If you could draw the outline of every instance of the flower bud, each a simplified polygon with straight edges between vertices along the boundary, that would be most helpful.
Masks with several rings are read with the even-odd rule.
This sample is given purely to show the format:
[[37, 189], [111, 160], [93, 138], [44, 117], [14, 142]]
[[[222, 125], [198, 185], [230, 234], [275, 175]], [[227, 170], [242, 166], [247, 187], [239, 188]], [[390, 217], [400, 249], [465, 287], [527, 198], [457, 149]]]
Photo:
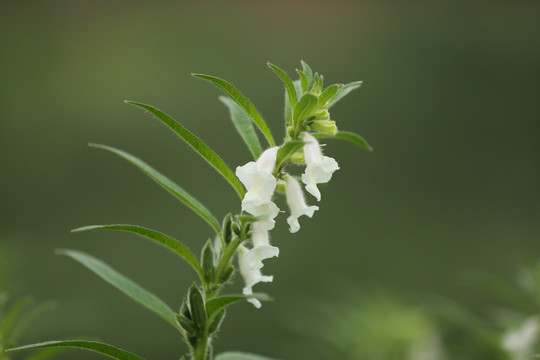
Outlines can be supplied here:
[[305, 164], [305, 157], [303, 153], [304, 152], [297, 152], [293, 154], [292, 154], [290, 158], [291, 161], [295, 163], [301, 164]]
[[324, 110], [317, 111], [314, 115], [313, 113], [313, 119], [316, 120], [328, 120], [330, 117], [329, 111], [326, 109]]
[[331, 135], [335, 135], [336, 134], [338, 130], [335, 121], [327, 120], [316, 120], [311, 123], [312, 130], [313, 129], [320, 132], [326, 133]]

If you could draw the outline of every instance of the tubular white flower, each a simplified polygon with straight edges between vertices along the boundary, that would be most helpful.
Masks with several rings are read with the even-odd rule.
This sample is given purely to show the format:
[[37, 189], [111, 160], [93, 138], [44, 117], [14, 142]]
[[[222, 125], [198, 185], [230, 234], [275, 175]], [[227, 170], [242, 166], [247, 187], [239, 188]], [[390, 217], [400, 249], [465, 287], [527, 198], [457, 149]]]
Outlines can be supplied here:
[[338, 163], [333, 158], [325, 156], [322, 154], [319, 143], [317, 141], [313, 136], [306, 132], [302, 133], [302, 140], [306, 143], [303, 148], [305, 160], [307, 166], [303, 175], [302, 176], [302, 180], [306, 185], [306, 190], [311, 194], [320, 202], [321, 196], [320, 192], [316, 185], [319, 183], [326, 183], [331, 179], [333, 172], [339, 169]]
[[287, 220], [289, 227], [290, 232], [293, 233], [297, 232], [300, 228], [298, 220], [299, 216], [305, 215], [311, 218], [315, 211], [319, 209], [318, 206], [307, 206], [304, 196], [303, 192], [298, 181], [288, 174], [286, 177], [286, 184], [285, 188], [287, 203], [289, 206], [291, 213]]
[[263, 221], [253, 223], [253, 232], [252, 239], [254, 247], [246, 255], [246, 261], [248, 262], [250, 269], [255, 270], [261, 269], [264, 265], [263, 265], [262, 261], [266, 259], [279, 256], [279, 248], [270, 245], [268, 231], [265, 229], [266, 225]]
[[[240, 272], [244, 279], [246, 284], [243, 290], [243, 295], [249, 295], [253, 294], [252, 287], [260, 282], [273, 282], [273, 276], [266, 276], [262, 275], [259, 269], [253, 270], [250, 265], [250, 260], [247, 255], [249, 254], [249, 250], [243, 246], [239, 246], [238, 250], [239, 268]], [[260, 301], [254, 298], [251, 298], [247, 300], [257, 308], [261, 307]]]
[[256, 162], [249, 162], [243, 166], [237, 167], [236, 174], [239, 179], [245, 186], [248, 190], [243, 199], [243, 203], [269, 201], [271, 198], [278, 181], [276, 179], [272, 173], [275, 166], [278, 147], [273, 147], [264, 151]]
[[265, 230], [270, 230], [274, 228], [275, 222], [273, 219], [279, 214], [279, 209], [276, 204], [269, 200], [265, 201], [259, 200], [254, 200], [250, 201], [243, 201], [242, 205], [242, 209], [252, 215], [258, 217], [265, 217], [256, 223], [262, 223]]

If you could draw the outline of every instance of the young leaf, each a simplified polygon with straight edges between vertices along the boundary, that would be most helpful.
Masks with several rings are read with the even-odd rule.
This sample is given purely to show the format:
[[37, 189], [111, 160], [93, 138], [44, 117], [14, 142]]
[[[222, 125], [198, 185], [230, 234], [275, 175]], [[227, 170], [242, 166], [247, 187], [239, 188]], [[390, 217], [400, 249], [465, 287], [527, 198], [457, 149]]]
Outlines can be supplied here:
[[307, 90], [307, 79], [305, 74], [301, 71], [297, 69], [297, 73], [298, 73], [300, 77], [301, 91], [300, 95], [303, 95]]
[[314, 76], [313, 81], [313, 85], [310, 91], [310, 93], [314, 94], [317, 93], [320, 87], [319, 81], [319, 75], [317, 72]]
[[302, 68], [302, 72], [305, 74], [307, 82], [306, 89], [308, 89], [311, 87], [313, 78], [313, 72], [311, 68], [307, 63], [302, 60], [301, 62]]
[[262, 293], [257, 293], [249, 295], [227, 295], [214, 298], [210, 299], [206, 304], [206, 309], [209, 320], [221, 310], [237, 302], [253, 298], [263, 301], [270, 301], [273, 299], [266, 294]]
[[222, 90], [242, 108], [249, 116], [252, 119], [263, 134], [271, 147], [275, 146], [275, 142], [269, 129], [264, 120], [251, 101], [249, 100], [242, 94], [231, 84], [224, 80], [213, 76], [202, 74], [195, 74], [191, 74], [198, 78], [209, 81]]
[[[293, 113], [292, 109], [290, 105], [288, 94], [289, 93], [285, 92], [285, 109], [284, 107], [285, 121], [286, 125], [291, 125], [292, 123], [293, 117]], [[296, 80], [292, 82], [295, 87], [297, 94], [302, 94], [301, 85], [300, 80]]]
[[223, 321], [226, 314], [226, 310], [224, 309], [223, 309], [217, 313], [214, 317], [209, 326], [208, 332], [211, 334], [218, 330], [220, 328], [222, 321]]
[[332, 97], [328, 103], [327, 102], [326, 108], [330, 108], [331, 107], [341, 99], [349, 93], [355, 89], [359, 88], [362, 84], [362, 81], [355, 81], [357, 82], [352, 82], [344, 85], [340, 87], [339, 88], [336, 94]]
[[182, 332], [183, 331], [176, 322], [175, 313], [162, 301], [154, 295], [141, 287], [137, 284], [124, 276], [97, 258], [76, 250], [61, 249], [56, 251], [57, 254], [68, 256], [85, 266], [106, 281], [140, 304], [158, 315]]
[[106, 150], [116, 154], [133, 164], [141, 170], [153, 180], [185, 204], [200, 216], [215, 230], [217, 234], [220, 234], [220, 225], [216, 218], [212, 215], [208, 209], [192, 196], [170, 179], [163, 175], [146, 163], [138, 158], [128, 153], [118, 149], [104, 145], [96, 144], [89, 144], [89, 146]]
[[324, 106], [337, 92], [339, 88], [338, 85], [335, 84], [330, 86], [319, 96], [318, 102], [316, 108], [324, 107]]
[[204, 276], [202, 277], [206, 283], [211, 282], [214, 275], [215, 266], [213, 261], [214, 257], [211, 244], [212, 240], [209, 239], [203, 248], [201, 256], [201, 262]]
[[227, 244], [227, 245], [231, 242], [232, 238], [232, 227], [231, 229], [232, 221], [232, 214], [228, 213], [225, 217], [222, 223], [222, 236], [224, 240], [225, 244]]
[[24, 350], [37, 349], [56, 347], [67, 347], [78, 348], [91, 351], [119, 360], [144, 360], [143, 358], [111, 345], [99, 342], [80, 340], [65, 340], [63, 341], [51, 341], [27, 345], [14, 348], [7, 349], [7, 353], [15, 352]]
[[373, 149], [367, 142], [366, 140], [359, 135], [352, 132], [344, 131], [338, 131], [338, 133], [334, 135], [327, 134], [323, 133], [315, 133], [311, 134], [316, 138], [323, 139], [335, 139], [346, 140], [350, 141], [359, 146], [371, 152]]
[[177, 322], [182, 328], [186, 333], [189, 336], [197, 336], [198, 332], [191, 320], [181, 314], [176, 314], [176, 318]]
[[298, 124], [304, 121], [310, 114], [314, 109], [317, 104], [318, 100], [317, 96], [308, 93], [308, 94], [303, 95], [299, 102], [294, 110], [293, 115], [294, 124], [297, 126], [301, 126]]
[[188, 296], [189, 300], [189, 305], [194, 324], [199, 330], [203, 330], [205, 328], [207, 319], [207, 315], [203, 296], [198, 286], [195, 283], [190, 287]]
[[177, 134], [181, 138], [189, 145], [228, 181], [242, 199], [244, 196], [244, 188], [232, 171], [219, 156], [212, 150], [201, 140], [181, 125], [175, 120], [160, 110], [149, 105], [131, 101], [124, 101], [128, 104], [140, 107], [148, 111]]
[[253, 126], [253, 122], [243, 109], [238, 104], [228, 97], [224, 96], [219, 96], [219, 100], [226, 105], [229, 110], [232, 122], [246, 144], [254, 159], [258, 159], [262, 152], [262, 148]]
[[298, 97], [294, 86], [292, 81], [289, 77], [283, 70], [276, 66], [268, 62], [268, 66], [275, 72], [285, 85], [289, 100], [292, 109], [294, 109], [298, 100]]
[[201, 267], [196, 257], [186, 246], [179, 241], [162, 233], [149, 229], [135, 225], [117, 224], [110, 225], [95, 225], [82, 227], [72, 230], [72, 232], [80, 232], [92, 230], [110, 230], [130, 232], [136, 234], [153, 241], [158, 244], [172, 251], [177, 255], [184, 259], [198, 273], [201, 278], [203, 278]]
[[299, 140], [295, 140], [286, 142], [283, 146], [279, 148], [277, 153], [276, 160], [276, 164], [275, 168], [277, 172], [280, 170], [283, 164], [289, 157], [300, 149], [304, 144], [304, 142]]
[[241, 352], [228, 352], [220, 354], [214, 359], [217, 360], [274, 360], [269, 358], [258, 355]]

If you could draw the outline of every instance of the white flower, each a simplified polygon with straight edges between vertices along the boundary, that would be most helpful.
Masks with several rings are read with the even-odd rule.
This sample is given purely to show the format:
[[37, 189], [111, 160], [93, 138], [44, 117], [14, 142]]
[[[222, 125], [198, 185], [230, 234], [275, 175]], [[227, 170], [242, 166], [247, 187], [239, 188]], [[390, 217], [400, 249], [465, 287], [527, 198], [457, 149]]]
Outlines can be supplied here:
[[538, 339], [539, 331], [539, 322], [537, 317], [530, 317], [524, 321], [520, 327], [507, 331], [503, 336], [501, 345], [510, 355], [511, 353], [513, 359], [520, 359], [526, 355], [531, 354]]
[[302, 139], [305, 143], [304, 148], [303, 146], [305, 161], [307, 166], [305, 172], [302, 176], [302, 180], [306, 185], [306, 190], [320, 201], [321, 195], [319, 190], [316, 185], [319, 183], [326, 183], [331, 179], [333, 172], [339, 169], [338, 163], [333, 158], [322, 155], [320, 147], [317, 141], [313, 136], [306, 132], [303, 132]]
[[[260, 282], [273, 282], [273, 276], [266, 276], [262, 275], [259, 269], [253, 270], [250, 265], [250, 260], [247, 255], [249, 254], [249, 250], [243, 246], [238, 247], [239, 268], [240, 272], [244, 279], [246, 284], [243, 290], [243, 295], [249, 295], [253, 294], [252, 287]], [[260, 301], [254, 298], [251, 298], [247, 300], [257, 308], [261, 307]]]
[[261, 221], [262, 222], [255, 222], [253, 225], [253, 232], [252, 239], [254, 247], [246, 255], [246, 260], [251, 270], [257, 270], [262, 269], [263, 265], [262, 261], [269, 258], [279, 256], [279, 248], [270, 245], [269, 239], [268, 232], [265, 228], [265, 223]]
[[291, 233], [297, 232], [300, 228], [298, 220], [299, 216], [305, 215], [311, 218], [315, 211], [319, 209], [317, 206], [307, 206], [304, 196], [303, 192], [298, 181], [288, 174], [286, 177], [286, 184], [285, 188], [287, 203], [289, 206], [291, 213], [287, 220], [290, 227], [289, 229]]
[[236, 169], [236, 174], [240, 181], [245, 185], [247, 192], [244, 197], [243, 203], [270, 201], [271, 197], [277, 184], [277, 180], [272, 173], [275, 166], [278, 147], [273, 147], [264, 151], [256, 162], [250, 162]]
[[251, 201], [243, 201], [242, 206], [242, 210], [247, 212], [254, 216], [258, 217], [262, 217], [264, 218], [256, 223], [262, 223], [265, 230], [270, 230], [274, 228], [275, 222], [273, 219], [279, 214], [279, 209], [276, 204], [269, 200], [264, 201], [260, 200], [255, 200]]

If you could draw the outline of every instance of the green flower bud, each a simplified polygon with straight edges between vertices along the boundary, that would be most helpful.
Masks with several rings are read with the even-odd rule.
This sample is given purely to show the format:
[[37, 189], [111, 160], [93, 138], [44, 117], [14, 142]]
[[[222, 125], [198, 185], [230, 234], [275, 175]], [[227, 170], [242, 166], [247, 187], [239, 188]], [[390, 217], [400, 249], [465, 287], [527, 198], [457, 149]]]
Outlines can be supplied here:
[[305, 164], [305, 160], [304, 153], [302, 152], [297, 152], [293, 154], [292, 154], [290, 158], [291, 161], [295, 163], [301, 164]]
[[311, 126], [314, 130], [332, 135], [336, 134], [338, 130], [335, 121], [325, 120], [316, 120], [311, 123]]
[[315, 113], [312, 118], [314, 119], [312, 120], [328, 120], [330, 117], [329, 111], [326, 108], [325, 110], [321, 110]]

